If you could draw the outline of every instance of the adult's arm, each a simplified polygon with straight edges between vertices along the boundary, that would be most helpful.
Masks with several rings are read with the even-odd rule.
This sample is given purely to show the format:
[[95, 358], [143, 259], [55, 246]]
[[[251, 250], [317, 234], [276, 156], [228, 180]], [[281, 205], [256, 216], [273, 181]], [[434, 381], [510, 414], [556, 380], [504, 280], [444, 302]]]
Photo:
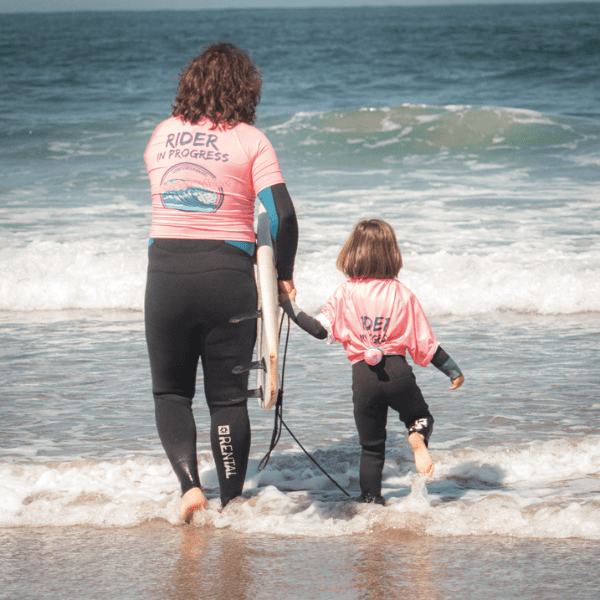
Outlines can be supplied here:
[[298, 242], [298, 225], [294, 205], [284, 182], [269, 187], [259, 192], [258, 197], [267, 210], [271, 225], [271, 234], [275, 242], [276, 267], [278, 280], [289, 281], [293, 280], [294, 265]]

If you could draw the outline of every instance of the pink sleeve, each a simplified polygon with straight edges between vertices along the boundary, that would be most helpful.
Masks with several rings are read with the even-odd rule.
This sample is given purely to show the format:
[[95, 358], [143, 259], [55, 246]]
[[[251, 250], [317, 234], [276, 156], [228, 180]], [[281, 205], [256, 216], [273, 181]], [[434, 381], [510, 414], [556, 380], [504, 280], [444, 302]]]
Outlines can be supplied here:
[[333, 336], [333, 325], [335, 322], [335, 312], [332, 305], [330, 298], [325, 305], [318, 318], [322, 325], [326, 328], [328, 332], [328, 336]]
[[438, 343], [422, 308], [416, 296], [412, 293], [407, 308], [410, 312], [409, 318], [409, 322], [412, 322], [412, 330], [411, 334], [407, 336], [408, 350], [415, 364], [423, 367], [427, 366], [433, 357], [438, 347]]
[[255, 195], [267, 188], [274, 185], [285, 182], [281, 172], [277, 157], [273, 147], [266, 135], [256, 128], [252, 126], [239, 124], [236, 129], [241, 144], [251, 161], [252, 167], [252, 181]]
[[343, 286], [340, 286], [327, 301], [318, 318], [319, 322], [327, 329], [328, 335], [327, 339], [328, 343], [338, 342], [342, 341], [339, 335], [339, 323], [335, 315], [339, 313], [339, 305], [343, 297], [342, 290]]

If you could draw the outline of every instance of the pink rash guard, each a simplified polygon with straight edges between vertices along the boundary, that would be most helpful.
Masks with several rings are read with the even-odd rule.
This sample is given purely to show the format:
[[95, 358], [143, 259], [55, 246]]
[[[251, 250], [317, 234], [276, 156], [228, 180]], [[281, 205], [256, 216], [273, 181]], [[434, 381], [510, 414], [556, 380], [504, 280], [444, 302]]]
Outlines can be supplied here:
[[342, 342], [350, 362], [354, 364], [364, 359], [365, 350], [373, 346], [378, 347], [387, 355], [406, 355], [407, 349], [416, 365], [427, 366], [433, 357], [439, 344], [433, 333], [418, 299], [405, 285], [394, 279], [350, 279], [340, 286], [329, 299], [317, 319], [328, 332], [333, 341]]
[[281, 183], [285, 183], [272, 145], [264, 134], [251, 125], [240, 123], [233, 127], [220, 127], [211, 131], [212, 122], [206, 119], [197, 124], [192, 124], [177, 117], [171, 117], [157, 126], [148, 144], [144, 156], [151, 184], [152, 212], [151, 238], [203, 239], [254, 242], [254, 205], [257, 194], [268, 187]]

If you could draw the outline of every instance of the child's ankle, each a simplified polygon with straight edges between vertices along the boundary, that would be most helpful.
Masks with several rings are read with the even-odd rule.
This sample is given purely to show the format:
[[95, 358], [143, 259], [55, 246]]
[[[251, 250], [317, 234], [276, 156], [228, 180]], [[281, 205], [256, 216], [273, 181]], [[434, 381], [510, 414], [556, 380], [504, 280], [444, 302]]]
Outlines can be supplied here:
[[415, 432], [409, 435], [409, 442], [413, 450], [415, 462], [415, 464], [417, 471], [420, 475], [431, 476], [434, 470], [434, 465], [432, 461], [426, 444], [424, 438], [421, 434]]
[[415, 447], [419, 448], [422, 446], [426, 446], [425, 441], [423, 435], [417, 432], [413, 432], [408, 437], [410, 445], [415, 449]]

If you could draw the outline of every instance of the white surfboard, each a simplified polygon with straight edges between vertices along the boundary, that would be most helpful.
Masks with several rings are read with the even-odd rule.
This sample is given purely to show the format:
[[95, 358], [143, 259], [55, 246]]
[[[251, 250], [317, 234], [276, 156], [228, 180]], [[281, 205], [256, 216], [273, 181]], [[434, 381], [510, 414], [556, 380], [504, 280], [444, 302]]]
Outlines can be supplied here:
[[262, 398], [259, 398], [259, 406], [265, 410], [269, 410], [275, 406], [280, 386], [280, 379], [278, 365], [279, 331], [279, 310], [277, 277], [270, 228], [270, 219], [262, 203], [259, 208], [257, 223], [257, 246], [256, 250], [257, 280], [259, 307], [262, 316], [257, 320], [257, 361], [264, 361], [264, 369], [257, 369], [257, 388], [262, 388]]

